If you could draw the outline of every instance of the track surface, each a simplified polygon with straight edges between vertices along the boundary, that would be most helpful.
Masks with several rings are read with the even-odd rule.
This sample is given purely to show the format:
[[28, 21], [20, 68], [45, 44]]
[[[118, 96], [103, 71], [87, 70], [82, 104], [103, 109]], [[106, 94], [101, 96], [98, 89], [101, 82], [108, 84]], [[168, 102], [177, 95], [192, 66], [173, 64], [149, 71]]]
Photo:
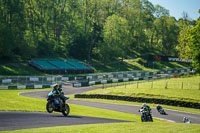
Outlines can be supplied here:
[[[70, 104], [74, 104], [86, 106], [98, 108], [110, 110], [122, 112], [136, 114], [140, 115], [141, 114], [137, 111], [141, 108], [141, 106], [127, 105], [119, 104], [105, 103], [89, 101], [75, 100], [68, 100], [67, 102]], [[192, 122], [193, 123], [200, 124], [200, 114], [195, 114], [184, 112], [179, 111], [171, 110], [166, 109], [165, 112], [166, 111], [168, 115], [160, 115], [155, 108], [152, 108], [152, 113], [153, 117], [163, 119], [172, 122], [183, 123], [183, 117], [185, 117], [189, 118]], [[85, 87], [75, 88], [69, 85], [66, 85], [62, 87], [65, 94], [66, 95], [76, 94], [100, 88], [101, 87]], [[43, 99], [46, 98], [49, 91], [42, 91], [38, 92], [38, 91], [36, 92], [31, 92], [21, 93], [21, 95], [31, 97], [39, 98]]]
[[[0, 131], [12, 130], [23, 129], [35, 128], [44, 127], [60, 126], [73, 125], [87, 124], [102, 123], [124, 122], [128, 122], [129, 121], [124, 121], [111, 119], [99, 118], [92, 117], [78, 116], [73, 116], [69, 115], [69, 117], [64, 117], [60, 114], [53, 114], [38, 112], [19, 112], [1, 111], [0, 114]], [[89, 101], [75, 100], [68, 100], [67, 102], [70, 104], [74, 104], [92, 107], [110, 110], [122, 112], [135, 114], [139, 114], [138, 110], [140, 109], [140, 106], [128, 105], [119, 104], [105, 103]], [[200, 124], [200, 115], [198, 114], [194, 114], [183, 112], [171, 110], [166, 110], [166, 111], [168, 115], [161, 115], [157, 112], [155, 108], [152, 108], [153, 116], [154, 118], [158, 118], [166, 120], [170, 122], [175, 122], [182, 123], [183, 116], [187, 117], [194, 123]], [[75, 88], [70, 85], [64, 85], [63, 88], [65, 95], [68, 95], [80, 93], [100, 88], [98, 87], [85, 87]], [[41, 90], [43, 91], [39, 91], [35, 92], [36, 91], [20, 93], [20, 95], [37, 98], [44, 99], [46, 99], [49, 92], [48, 90]]]
[[0, 114], [0, 131], [4, 131], [22, 129], [36, 128], [43, 127], [64, 126], [75, 125], [88, 124], [101, 123], [105, 123], [124, 122], [128, 122], [126, 121], [119, 120], [100, 118], [93, 117], [77, 116], [70, 115], [67, 117], [63, 117], [62, 115], [58, 114], [51, 114], [39, 112], [13, 112], [1, 111]]

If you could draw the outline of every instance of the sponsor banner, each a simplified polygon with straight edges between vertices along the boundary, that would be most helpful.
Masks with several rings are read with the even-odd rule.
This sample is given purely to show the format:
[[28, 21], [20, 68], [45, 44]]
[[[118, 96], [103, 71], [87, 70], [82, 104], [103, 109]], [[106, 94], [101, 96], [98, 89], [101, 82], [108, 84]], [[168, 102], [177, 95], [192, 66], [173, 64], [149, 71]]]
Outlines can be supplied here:
[[34, 85], [35, 90], [36, 89], [40, 89], [44, 87], [41, 85]]
[[113, 75], [108, 75], [108, 78], [113, 78]]
[[132, 78], [135, 80], [139, 80], [139, 78]]
[[178, 73], [178, 70], [175, 70], [174, 73]]
[[8, 86], [0, 86], [0, 89], [8, 89]]
[[95, 81], [91, 81], [90, 80], [89, 85], [95, 85], [96, 82]]
[[47, 77], [47, 81], [54, 81], [56, 79], [53, 77]]
[[129, 78], [126, 78], [122, 80], [125, 82], [129, 81]]
[[123, 74], [119, 74], [121, 75], [118, 75], [118, 78], [123, 78]]
[[192, 59], [187, 60], [176, 57], [171, 56], [167, 56], [153, 55], [149, 55], [147, 58], [147, 60], [152, 61], [161, 61], [176, 62], [192, 62]]
[[169, 71], [168, 70], [168, 74], [171, 74], [173, 72]]
[[153, 75], [156, 75], [157, 73], [158, 72], [153, 72]]
[[166, 75], [161, 75], [161, 78], [166, 78], [168, 76]]
[[103, 80], [102, 79], [101, 84], [106, 84], [107, 82], [107, 80]]
[[17, 89], [26, 89], [26, 86], [24, 85], [19, 85], [21, 86], [17, 86]]
[[150, 74], [151, 73], [147, 72], [146, 71], [145, 76], [149, 76]]
[[92, 79], [94, 77], [90, 76], [87, 76], [86, 79]]
[[69, 79], [69, 77], [62, 77], [61, 80], [64, 81], [68, 81]]
[[12, 79], [6, 79], [2, 80], [2, 83], [11, 83], [12, 81]]
[[132, 78], [133, 76], [133, 74], [128, 74], [127, 77]]
[[136, 76], [139, 77], [141, 76], [141, 73], [137, 73]]
[[118, 81], [118, 79], [113, 79], [112, 81], [113, 83], [117, 83]]
[[83, 85], [80, 83], [76, 83], [72, 85], [75, 87], [81, 87]]
[[103, 76], [97, 76], [98, 79], [103, 79]]
[[168, 61], [173, 62], [192, 62], [192, 59], [187, 60], [179, 58], [173, 57], [168, 57]]
[[161, 71], [160, 74], [164, 74], [164, 71]]
[[182, 69], [181, 72], [184, 72], [186, 70]]
[[39, 78], [31, 77], [30, 76], [30, 81], [39, 81]]

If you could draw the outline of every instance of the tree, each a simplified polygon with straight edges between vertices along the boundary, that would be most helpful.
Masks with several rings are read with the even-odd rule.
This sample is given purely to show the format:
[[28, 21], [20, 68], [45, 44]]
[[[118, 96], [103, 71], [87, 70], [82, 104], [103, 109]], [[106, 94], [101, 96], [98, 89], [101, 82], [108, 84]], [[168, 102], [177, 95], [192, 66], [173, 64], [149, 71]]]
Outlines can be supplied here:
[[156, 44], [159, 49], [160, 49], [162, 54], [165, 55], [171, 55], [171, 56], [176, 54], [175, 48], [178, 42], [177, 40], [179, 32], [179, 28], [176, 23], [175, 19], [173, 17], [163, 16], [154, 21], [154, 23], [156, 30], [157, 42]]
[[103, 31], [103, 37], [105, 45], [106, 46], [100, 46], [101, 54], [102, 55], [103, 55], [104, 62], [108, 61], [113, 58], [122, 57], [122, 59], [125, 57], [130, 47], [130, 29], [127, 20], [123, 18], [116, 15], [111, 15], [113, 16], [108, 17], [105, 24]]
[[197, 70], [198, 71], [200, 72], [200, 19], [198, 20], [197, 21], [196, 26], [195, 26], [190, 29], [189, 36], [189, 47], [191, 51], [191, 52], [188, 53], [189, 55], [190, 53], [193, 60], [193, 65]]
[[187, 59], [185, 60], [191, 59], [193, 60], [192, 63], [196, 70], [200, 72], [200, 19], [198, 19], [195, 26], [191, 28], [190, 29], [190, 25], [185, 25], [185, 26], [181, 31], [179, 37], [179, 46], [178, 44], [177, 48], [179, 52], [179, 56], [182, 58]]

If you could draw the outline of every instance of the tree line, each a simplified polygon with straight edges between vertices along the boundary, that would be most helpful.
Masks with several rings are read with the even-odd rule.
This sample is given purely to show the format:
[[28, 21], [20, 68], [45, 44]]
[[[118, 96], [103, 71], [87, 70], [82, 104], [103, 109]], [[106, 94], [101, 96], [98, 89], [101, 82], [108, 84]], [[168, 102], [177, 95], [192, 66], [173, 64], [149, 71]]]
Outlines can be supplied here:
[[172, 16], [170, 16], [169, 11], [160, 5], [154, 5], [147, 0], [50, 0], [0, 0], [0, 58], [7, 59], [15, 59], [19, 58], [27, 60], [28, 59], [38, 57], [55, 57], [53, 56], [69, 58], [70, 57], [83, 60], [90, 60], [94, 58], [103, 62], [108, 62], [120, 58], [134, 57], [135, 55], [150, 54], [168, 55], [172, 56], [178, 55], [178, 51], [179, 39], [183, 31], [195, 25], [195, 21], [188, 20], [187, 17], [177, 20]]

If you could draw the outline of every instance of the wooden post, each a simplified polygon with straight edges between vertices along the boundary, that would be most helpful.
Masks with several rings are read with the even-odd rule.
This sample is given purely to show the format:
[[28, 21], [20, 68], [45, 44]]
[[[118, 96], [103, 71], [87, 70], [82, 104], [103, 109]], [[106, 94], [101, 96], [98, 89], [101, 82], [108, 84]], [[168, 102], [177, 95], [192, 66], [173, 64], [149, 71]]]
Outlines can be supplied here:
[[200, 89], [200, 82], [199, 84], [199, 91]]
[[138, 81], [137, 83], [137, 89], [138, 87]]
[[182, 83], [182, 90], [183, 88], [183, 81]]
[[168, 81], [166, 81], [165, 89], [167, 89], [168, 85]]

